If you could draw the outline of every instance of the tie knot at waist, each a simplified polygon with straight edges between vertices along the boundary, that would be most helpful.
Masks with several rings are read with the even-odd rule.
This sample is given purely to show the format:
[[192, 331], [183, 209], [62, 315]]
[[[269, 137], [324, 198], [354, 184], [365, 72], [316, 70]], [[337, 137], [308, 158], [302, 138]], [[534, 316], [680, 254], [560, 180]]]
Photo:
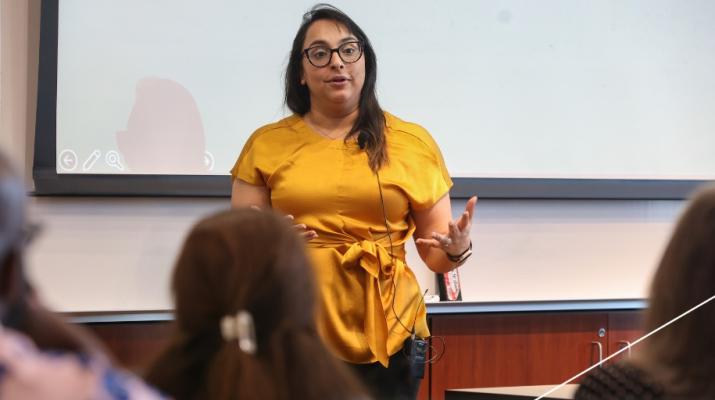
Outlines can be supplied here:
[[365, 269], [368, 274], [377, 279], [390, 277], [400, 270], [404, 269], [405, 264], [404, 259], [404, 246], [399, 246], [392, 247], [392, 255], [387, 248], [376, 242], [367, 240], [353, 243], [344, 254], [342, 258], [342, 266], [349, 268], [358, 265]]

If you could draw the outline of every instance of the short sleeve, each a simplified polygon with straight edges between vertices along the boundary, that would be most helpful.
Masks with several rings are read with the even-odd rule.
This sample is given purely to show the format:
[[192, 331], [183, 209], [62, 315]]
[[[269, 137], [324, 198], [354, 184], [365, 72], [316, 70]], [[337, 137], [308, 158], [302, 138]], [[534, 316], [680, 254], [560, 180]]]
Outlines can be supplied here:
[[255, 131], [245, 144], [234, 166], [231, 170], [232, 180], [238, 179], [252, 185], [261, 186], [266, 186], [266, 180], [262, 170], [265, 171], [265, 165], [261, 165], [266, 162], [267, 154], [262, 154], [260, 142], [258, 139], [261, 135], [261, 131]]
[[405, 188], [412, 209], [417, 210], [427, 209], [432, 206], [449, 191], [453, 184], [439, 148], [429, 133], [423, 128], [418, 125], [410, 124], [409, 128], [410, 138], [408, 145], [399, 146], [402, 151], [400, 157], [408, 160], [408, 164], [405, 169], [407, 173]]

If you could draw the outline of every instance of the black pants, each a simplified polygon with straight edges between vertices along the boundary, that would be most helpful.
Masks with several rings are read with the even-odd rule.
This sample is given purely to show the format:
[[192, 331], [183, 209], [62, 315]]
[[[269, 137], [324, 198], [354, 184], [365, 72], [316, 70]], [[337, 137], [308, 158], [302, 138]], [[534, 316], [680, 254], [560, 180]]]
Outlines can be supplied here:
[[378, 362], [369, 364], [348, 364], [366, 387], [375, 400], [415, 400], [418, 392], [421, 379], [413, 376], [411, 365], [407, 356], [409, 353], [410, 341], [405, 341], [405, 347], [390, 357], [387, 369]]

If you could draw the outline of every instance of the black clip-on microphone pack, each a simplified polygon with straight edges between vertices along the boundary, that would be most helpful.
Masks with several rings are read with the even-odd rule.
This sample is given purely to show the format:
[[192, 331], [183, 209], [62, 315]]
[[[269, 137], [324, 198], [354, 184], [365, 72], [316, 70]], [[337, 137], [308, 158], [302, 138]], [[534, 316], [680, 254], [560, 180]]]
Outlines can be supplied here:
[[417, 379], [422, 379], [424, 375], [428, 345], [427, 340], [416, 337], [414, 332], [410, 340], [408, 361], [409, 361], [412, 376]]

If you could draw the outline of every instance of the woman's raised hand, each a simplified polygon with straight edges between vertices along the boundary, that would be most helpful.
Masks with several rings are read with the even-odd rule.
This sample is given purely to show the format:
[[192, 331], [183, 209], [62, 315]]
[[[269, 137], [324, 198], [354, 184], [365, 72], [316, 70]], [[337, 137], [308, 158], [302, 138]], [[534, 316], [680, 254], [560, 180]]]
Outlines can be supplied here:
[[449, 221], [448, 226], [448, 232], [445, 234], [432, 231], [431, 238], [418, 238], [415, 244], [422, 245], [427, 245], [432, 247], [439, 248], [449, 255], [458, 256], [468, 250], [471, 242], [470, 237], [470, 232], [474, 210], [478, 198], [475, 195], [468, 200], [464, 211], [460, 216], [453, 220]]

